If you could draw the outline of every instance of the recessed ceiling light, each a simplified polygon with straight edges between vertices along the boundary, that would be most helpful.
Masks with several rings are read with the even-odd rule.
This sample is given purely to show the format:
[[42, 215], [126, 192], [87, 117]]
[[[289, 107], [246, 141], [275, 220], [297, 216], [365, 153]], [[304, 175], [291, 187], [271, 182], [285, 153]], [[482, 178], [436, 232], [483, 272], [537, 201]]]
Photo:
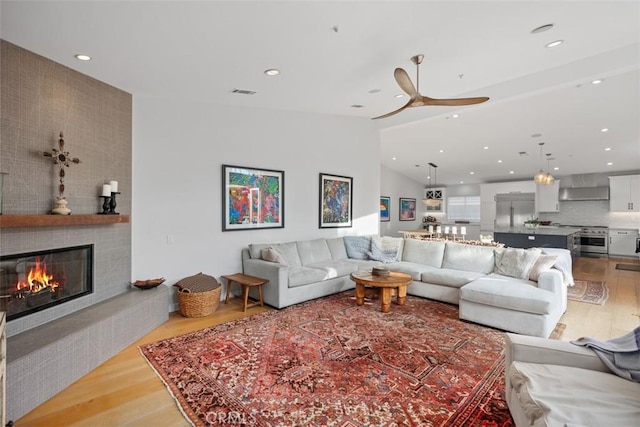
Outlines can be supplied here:
[[550, 48], [556, 47], [560, 45], [565, 41], [563, 40], [557, 40], [552, 42], [551, 42], [546, 45], [545, 47]]
[[444, 150], [442, 149], [438, 151], [441, 153], [444, 153]]
[[605, 151], [611, 151], [611, 149], [612, 148], [608, 147], [603, 150]]
[[612, 162], [608, 162], [607, 165], [608, 166], [610, 166], [614, 164]]
[[508, 172], [511, 174], [512, 174], [516, 173], [512, 170]]
[[400, 98], [404, 97], [404, 94], [397, 94], [396, 93], [395, 98]]
[[368, 91], [368, 93], [373, 94], [381, 92], [381, 89], [372, 89]]
[[606, 128], [603, 128], [602, 127], [601, 132], [606, 132], [610, 129]]
[[496, 161], [499, 163], [500, 163], [504, 162], [501, 160]]
[[531, 31], [532, 34], [536, 34], [547, 31], [553, 28], [554, 26], [554, 24], [547, 24], [536, 28]]
[[264, 74], [268, 76], [276, 76], [280, 74], [280, 70], [276, 69], [268, 69], [264, 71]]
[[601, 79], [596, 79], [591, 82], [593, 85], [597, 85], [602, 83], [604, 81]]
[[484, 150], [488, 150], [490, 148], [488, 146], [484, 146], [483, 148]]
[[393, 159], [394, 161], [398, 159], [396, 157], [392, 157], [392, 161]]
[[453, 118], [457, 118], [460, 116], [457, 114], [453, 114], [452, 116]]
[[471, 170], [470, 175], [474, 175], [476, 173], [472, 171]]
[[560, 169], [560, 168], [556, 166], [555, 168], [554, 166], [554, 170], [556, 170], [556, 171]]
[[92, 59], [89, 55], [83, 54], [77, 54], [76, 53], [75, 58], [81, 61], [89, 61]]
[[460, 184], [464, 184], [464, 181], [460, 181]]

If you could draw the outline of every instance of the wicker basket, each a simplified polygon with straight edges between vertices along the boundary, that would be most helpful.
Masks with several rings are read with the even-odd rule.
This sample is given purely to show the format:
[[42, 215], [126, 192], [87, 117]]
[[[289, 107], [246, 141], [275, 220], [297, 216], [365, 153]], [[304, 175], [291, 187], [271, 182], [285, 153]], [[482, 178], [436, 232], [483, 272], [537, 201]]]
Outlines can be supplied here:
[[215, 289], [203, 292], [188, 292], [181, 290], [177, 290], [178, 299], [180, 312], [183, 316], [191, 318], [196, 317], [204, 317], [213, 314], [217, 309], [219, 305], [222, 286], [218, 285]]

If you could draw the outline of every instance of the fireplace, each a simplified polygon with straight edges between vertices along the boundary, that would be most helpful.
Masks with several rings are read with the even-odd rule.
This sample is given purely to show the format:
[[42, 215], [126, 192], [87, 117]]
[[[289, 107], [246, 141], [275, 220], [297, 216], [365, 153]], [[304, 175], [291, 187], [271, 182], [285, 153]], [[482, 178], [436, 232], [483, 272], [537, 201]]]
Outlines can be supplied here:
[[86, 245], [11, 255], [0, 256], [0, 311], [6, 311], [8, 321], [57, 305], [93, 292], [93, 245]]

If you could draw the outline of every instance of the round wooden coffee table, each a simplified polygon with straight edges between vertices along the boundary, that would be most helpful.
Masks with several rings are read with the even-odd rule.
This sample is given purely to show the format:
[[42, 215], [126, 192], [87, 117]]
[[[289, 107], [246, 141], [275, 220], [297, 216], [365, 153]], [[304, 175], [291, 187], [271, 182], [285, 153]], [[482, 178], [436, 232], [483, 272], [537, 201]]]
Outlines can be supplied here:
[[384, 313], [389, 313], [391, 306], [392, 294], [394, 290], [397, 290], [397, 305], [404, 305], [406, 298], [407, 286], [412, 283], [412, 277], [408, 274], [397, 272], [392, 272], [387, 276], [380, 276], [374, 275], [370, 272], [366, 271], [359, 271], [351, 274], [350, 277], [356, 284], [356, 302], [359, 306], [364, 305], [365, 287], [380, 288], [381, 310]]

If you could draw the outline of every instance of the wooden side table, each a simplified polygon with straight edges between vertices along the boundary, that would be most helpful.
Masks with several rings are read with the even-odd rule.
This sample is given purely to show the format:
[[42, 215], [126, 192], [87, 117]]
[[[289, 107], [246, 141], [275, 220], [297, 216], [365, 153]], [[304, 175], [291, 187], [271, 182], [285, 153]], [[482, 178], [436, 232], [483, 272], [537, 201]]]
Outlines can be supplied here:
[[[262, 285], [268, 281], [268, 280], [239, 273], [230, 275], [222, 275], [221, 277], [227, 279], [227, 291], [225, 301], [226, 305], [229, 301], [231, 288], [234, 283], [239, 283], [242, 287], [243, 311], [246, 312], [247, 308], [259, 305], [264, 307], [262, 289]], [[249, 288], [257, 286], [259, 295], [259, 301], [248, 303]]]

